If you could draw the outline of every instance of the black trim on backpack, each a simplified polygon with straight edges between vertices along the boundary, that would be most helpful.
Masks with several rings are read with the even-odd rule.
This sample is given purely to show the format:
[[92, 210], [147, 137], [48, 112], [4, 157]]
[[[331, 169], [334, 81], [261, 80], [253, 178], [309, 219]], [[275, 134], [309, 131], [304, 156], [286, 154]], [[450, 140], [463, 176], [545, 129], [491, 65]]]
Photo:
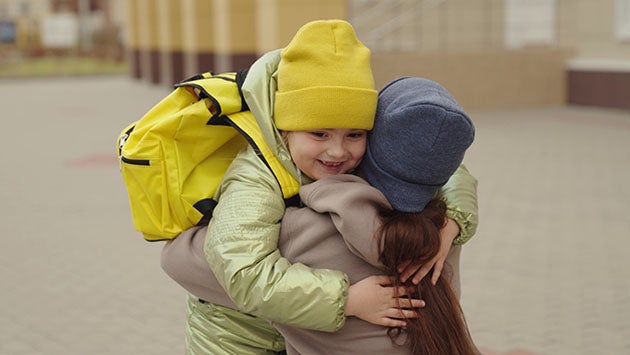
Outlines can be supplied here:
[[131, 126], [119, 140], [118, 143], [118, 156], [122, 156], [122, 149], [127, 139], [134, 129], [135, 128], [135, 124]]
[[300, 196], [301, 195], [297, 194], [284, 200], [285, 204], [285, 207], [304, 207], [300, 198]]
[[[238, 131], [240, 135], [246, 139], [249, 144], [253, 149], [258, 157], [262, 160], [269, 170], [273, 172], [272, 168], [267, 161], [261, 151], [252, 137], [250, 136], [244, 131], [227, 116], [222, 116], [223, 119], [236, 130]], [[277, 181], [276, 173], [273, 174]], [[280, 185], [279, 181], [276, 182]]]
[[242, 91], [242, 87], [245, 80], [247, 76], [249, 69], [250, 68], [245, 68], [238, 70], [235, 77], [238, 90], [241, 100], [241, 111], [245, 111], [249, 110], [249, 108], [247, 104]]
[[[178, 87], [182, 84], [184, 84], [188, 82], [196, 80], [203, 79], [204, 77], [202, 73], [200, 73], [195, 75], [194, 75], [183, 80], [175, 84], [174, 83], [174, 88], [176, 88]], [[215, 75], [211, 72], [210, 73], [211, 75]]]
[[[179, 83], [175, 85], [175, 88], [186, 86], [194, 88], [196, 93], [199, 100], [206, 99], [210, 100], [217, 111], [211, 119], [215, 116], [221, 115], [223, 112], [221, 105], [216, 98], [211, 95], [201, 85], [193, 84], [185, 81]], [[201, 79], [218, 79], [228, 81], [237, 84], [238, 89], [241, 102], [241, 111], [243, 111], [243, 105], [244, 99], [241, 91], [236, 80], [226, 76], [221, 75], [217, 75], [206, 78], [201, 74], [190, 78], [194, 80]]]
[[206, 124], [206, 125], [225, 126], [233, 126], [233, 125], [226, 115], [215, 115], [210, 118]]
[[[212, 218], [214, 208], [216, 207], [217, 203], [214, 199], [204, 199], [195, 204], [194, 206], [197, 210], [203, 214], [203, 216], [195, 226], [207, 226]], [[292, 207], [304, 207], [304, 206], [300, 198], [299, 193], [289, 198], [285, 199], [284, 198], [285, 208]], [[202, 205], [204, 206], [197, 206]]]
[[[213, 117], [216, 116], [221, 115], [222, 109], [220, 103], [201, 86], [199, 85], [187, 83], [181, 83], [176, 85], [176, 87], [185, 86], [194, 88], [196, 94], [199, 100], [205, 99], [209, 99], [217, 111]], [[231, 79], [223, 77], [215, 76], [214, 78], [219, 78], [225, 80], [232, 81]]]
[[197, 225], [207, 224], [212, 217], [213, 211], [217, 205], [217, 201], [211, 198], [209, 198], [200, 200], [192, 206], [199, 211], [203, 216]]
[[[241, 136], [245, 138], [256, 154], [263, 162], [267, 168], [271, 171], [273, 176], [282, 190], [282, 185], [278, 179], [276, 174], [265, 158], [260, 149], [254, 140], [244, 131], [227, 116], [222, 116], [222, 120], [223, 119], [231, 125], [234, 129], [238, 131]], [[301, 201], [298, 194], [285, 200], [285, 204], [288, 203], [287, 207], [288, 206], [301, 206]], [[297, 201], [293, 199], [298, 195]]]

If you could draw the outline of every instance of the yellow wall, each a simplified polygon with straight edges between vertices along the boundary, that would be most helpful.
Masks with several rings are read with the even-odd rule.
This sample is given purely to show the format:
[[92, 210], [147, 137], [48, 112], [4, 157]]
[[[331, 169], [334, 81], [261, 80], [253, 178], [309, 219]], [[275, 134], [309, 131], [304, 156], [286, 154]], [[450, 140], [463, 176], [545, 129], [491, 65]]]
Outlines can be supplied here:
[[181, 0], [181, 15], [185, 20], [181, 22], [182, 26], [182, 30], [185, 35], [182, 36], [182, 43], [184, 50], [192, 52], [199, 51], [212, 52], [215, 48], [215, 30], [213, 23], [214, 4], [215, 0]]
[[347, 18], [346, 5], [344, 1], [330, 0], [310, 1], [312, 0], [277, 0], [276, 3], [277, 36], [276, 41], [276, 48], [284, 47], [288, 44], [290, 40], [299, 28], [306, 23], [313, 20], [324, 19], [343, 19]]
[[159, 24], [158, 29], [158, 45], [160, 49], [167, 50], [182, 50], [183, 44], [182, 6], [180, 6], [181, 2], [178, 0], [155, 0], [156, 11]]
[[229, 29], [223, 37], [228, 41], [226, 47], [230, 52], [244, 54], [256, 53], [256, 36], [252, 35], [256, 32], [256, 0], [230, 0], [229, 14], [227, 16], [229, 19]]
[[153, 1], [154, 0], [136, 0], [136, 20], [138, 24], [138, 48], [145, 50], [157, 50], [159, 46], [158, 41], [158, 35], [159, 31], [158, 24], [159, 19], [157, 9]]
[[420, 76], [439, 82], [453, 94], [465, 109], [515, 108], [533, 106], [558, 106], [566, 103], [565, 62], [574, 54], [569, 50], [522, 50], [520, 51], [498, 51], [452, 54], [375, 54], [372, 58], [373, 70], [377, 87], [381, 87], [390, 81], [401, 76]]
[[602, 59], [606, 58], [626, 61], [630, 61], [630, 41], [622, 42], [616, 39], [614, 18], [615, 14], [614, 2], [612, 0], [602, 1], [580, 0], [557, 0], [558, 12], [558, 45], [575, 48], [577, 57], [583, 58]]
[[310, 21], [320, 19], [343, 19], [347, 18], [346, 5], [344, 1], [330, 0], [310, 1], [312, 0], [256, 0], [255, 27], [256, 52], [260, 55], [269, 51], [286, 46], [295, 33], [301, 26]]

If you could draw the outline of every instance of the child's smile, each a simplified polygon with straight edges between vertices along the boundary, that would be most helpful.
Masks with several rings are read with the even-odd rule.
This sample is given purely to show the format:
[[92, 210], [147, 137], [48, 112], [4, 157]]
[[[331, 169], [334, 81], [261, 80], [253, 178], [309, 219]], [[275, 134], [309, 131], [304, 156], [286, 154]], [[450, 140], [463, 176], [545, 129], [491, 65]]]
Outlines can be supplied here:
[[346, 129], [324, 129], [322, 130], [288, 132], [286, 136], [288, 148], [295, 163], [302, 172], [312, 179], [317, 180], [327, 176], [345, 173], [357, 167], [364, 154], [367, 135], [366, 130]]

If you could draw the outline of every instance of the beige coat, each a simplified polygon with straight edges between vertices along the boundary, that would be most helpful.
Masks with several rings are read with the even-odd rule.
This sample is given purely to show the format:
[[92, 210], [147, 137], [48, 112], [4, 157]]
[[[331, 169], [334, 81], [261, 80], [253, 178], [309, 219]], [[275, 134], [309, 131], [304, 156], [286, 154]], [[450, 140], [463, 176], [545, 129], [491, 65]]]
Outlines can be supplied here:
[[[281, 254], [294, 264], [302, 263], [314, 268], [326, 268], [339, 270], [347, 274], [351, 284], [370, 275], [380, 274], [377, 247], [373, 236], [379, 225], [377, 214], [378, 206], [390, 207], [383, 195], [355, 175], [339, 175], [304, 186], [299, 194], [307, 208], [288, 208], [282, 222], [281, 234], [278, 246]], [[375, 353], [408, 354], [407, 349], [393, 347], [386, 333], [386, 328], [370, 324], [351, 316], [339, 331], [332, 333], [309, 330], [278, 323], [273, 324], [285, 338], [288, 354], [303, 354], [320, 353], [323, 349], [328, 354], [352, 354]], [[200, 250], [205, 238], [205, 228], [195, 228], [184, 233], [164, 248], [162, 259], [163, 268], [172, 278], [197, 297], [228, 307], [235, 307], [215, 279]], [[453, 271], [452, 285], [459, 293], [459, 258], [460, 246], [455, 246], [452, 250], [447, 260]], [[462, 166], [454, 176], [474, 184], [474, 178]], [[190, 302], [196, 307], [203, 307], [194, 299]], [[237, 313], [240, 317], [248, 316]]]

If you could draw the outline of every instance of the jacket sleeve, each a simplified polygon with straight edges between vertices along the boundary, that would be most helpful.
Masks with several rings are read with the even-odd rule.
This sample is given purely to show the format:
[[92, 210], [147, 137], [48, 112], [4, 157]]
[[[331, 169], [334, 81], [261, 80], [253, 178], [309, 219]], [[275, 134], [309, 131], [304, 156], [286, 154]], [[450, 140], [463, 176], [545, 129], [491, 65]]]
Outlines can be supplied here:
[[342, 327], [345, 321], [345, 308], [348, 286], [348, 277], [340, 271], [324, 269], [312, 269], [302, 264], [292, 264], [279, 254], [278, 245], [280, 222], [285, 208], [281, 193], [275, 178], [253, 151], [250, 147], [236, 158], [227, 172], [218, 192], [218, 203], [208, 227], [204, 250], [208, 263], [222, 286], [241, 311], [273, 321], [303, 328], [325, 331], [335, 331]]
[[453, 242], [454, 245], [461, 245], [465, 243], [475, 234], [478, 224], [477, 185], [477, 180], [469, 172], [466, 167], [462, 164], [451, 177], [448, 181], [438, 192], [438, 197], [447, 203], [447, 216], [456, 221], [460, 227], [460, 233]]

